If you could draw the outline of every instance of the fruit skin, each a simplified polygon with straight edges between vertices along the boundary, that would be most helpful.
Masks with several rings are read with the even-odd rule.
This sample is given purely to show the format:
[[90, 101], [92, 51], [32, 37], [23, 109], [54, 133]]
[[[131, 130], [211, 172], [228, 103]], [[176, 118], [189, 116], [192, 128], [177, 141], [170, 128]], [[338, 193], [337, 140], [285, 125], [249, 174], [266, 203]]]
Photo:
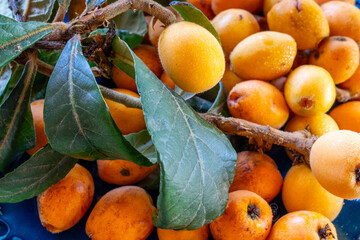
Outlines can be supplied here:
[[182, 21], [168, 26], [162, 33], [159, 40], [159, 55], [164, 68], [169, 77], [182, 89], [188, 92], [197, 93], [205, 91], [216, 85], [221, 79], [225, 70], [225, 58], [220, 44], [212, 34], [204, 28], [194, 23]]
[[175, 90], [175, 84], [169, 77], [166, 72], [163, 72], [160, 78], [160, 79], [162, 82], [173, 90]]
[[229, 193], [229, 200], [223, 215], [210, 223], [210, 228], [212, 236], [216, 240], [252, 239], [265, 240], [268, 235], [269, 234], [272, 222], [272, 211], [267, 202], [258, 195], [252, 192], [245, 190], [240, 190]]
[[287, 124], [285, 128], [285, 131], [292, 132], [308, 129], [309, 130], [311, 134], [315, 135], [320, 136], [328, 132], [339, 130], [339, 128], [337, 124], [334, 119], [330, 116], [324, 113], [318, 115], [307, 117], [295, 116], [292, 118], [290, 120]]
[[[313, 0], [320, 5], [321, 5], [328, 2], [333, 1], [335, 1], [335, 0]], [[349, 3], [353, 5], [355, 5], [355, 0], [337, 0], [336, 1], [340, 1]]]
[[337, 1], [331, 1], [320, 6], [328, 22], [330, 29], [330, 36], [345, 36], [351, 38], [360, 44], [360, 9], [353, 5], [345, 2]]
[[248, 80], [250, 81], [245, 81], [238, 84], [231, 90], [228, 96], [227, 103], [230, 114], [234, 117], [243, 119], [263, 125], [268, 125], [275, 128], [281, 128], [286, 122], [289, 115], [289, 111], [282, 93], [275, 87], [269, 83], [256, 80]]
[[270, 157], [265, 154], [255, 152], [245, 151], [237, 154], [238, 158], [236, 166], [235, 175], [234, 179], [229, 189], [229, 193], [238, 190], [247, 190], [255, 193], [262, 197], [265, 201], [269, 202], [277, 196], [281, 189], [283, 180], [275, 162]]
[[349, 93], [355, 94], [359, 92], [360, 92], [360, 64], [357, 68], [357, 69], [353, 75], [346, 81], [340, 84], [339, 83], [339, 88], [348, 90], [351, 92]]
[[84, 215], [90, 206], [94, 195], [94, 184], [93, 179], [89, 171], [77, 163], [70, 172], [66, 176], [66, 177], [48, 189], [37, 197], [37, 203], [40, 220], [43, 226], [49, 231], [53, 233], [58, 233], [66, 230], [74, 226]]
[[86, 232], [89, 237], [94, 240], [145, 240], [150, 234], [153, 229], [152, 218], [152, 214], [155, 209], [152, 204], [152, 200], [145, 190], [136, 186], [124, 186], [112, 190], [105, 194], [97, 203], [91, 213], [86, 223]]
[[249, 12], [245, 10], [239, 9], [229, 9], [222, 12], [215, 17], [211, 22], [215, 29], [219, 35], [225, 55], [228, 56], [238, 43], [247, 37], [251, 35], [260, 31], [260, 27], [255, 17]]
[[[159, 78], [161, 75], [163, 71], [156, 49], [154, 47], [147, 45], [140, 45], [133, 49], [133, 50], [137, 57], [139, 57], [152, 72]], [[112, 78], [114, 82], [118, 88], [124, 88], [132, 91], [137, 92], [137, 88], [135, 80], [122, 71], [114, 65], [112, 71]]]
[[187, 2], [191, 4], [200, 10], [209, 20], [213, 19], [215, 15], [214, 14], [211, 8], [211, 6], [212, 0], [187, 0]]
[[359, 48], [356, 42], [350, 38], [337, 36], [333, 36], [323, 40], [319, 45], [317, 49], [312, 53], [310, 57], [309, 64], [318, 66], [322, 67], [330, 73], [336, 85], [337, 84], [342, 83], [350, 78], [355, 72], [359, 65]]
[[286, 101], [291, 110], [296, 114], [302, 116], [312, 116], [327, 112], [331, 107], [335, 101], [336, 93], [335, 85], [331, 76], [326, 70], [320, 67], [311, 65], [304, 65], [297, 68], [292, 72], [290, 74], [285, 84], [284, 91]]
[[336, 196], [330, 193], [321, 186], [313, 175], [310, 168], [304, 164], [300, 164], [291, 167], [287, 173], [285, 178], [282, 190], [282, 199], [286, 209], [288, 212], [292, 212], [301, 210], [305, 210], [317, 212], [322, 214], [330, 220], [333, 221], [337, 217], [341, 210], [343, 205], [343, 199]]
[[234, 49], [231, 53], [230, 58], [232, 69], [239, 77], [248, 80], [252, 80], [252, 79], [269, 81], [281, 77], [289, 72], [294, 61], [297, 51], [296, 44], [293, 38], [289, 35], [281, 33], [269, 31], [256, 33], [242, 40]]
[[186, 230], [177, 231], [173, 230], [169, 230], [157, 228], [157, 233], [159, 240], [208, 240], [209, 236], [209, 225], [205, 225], [199, 229], [190, 231]]
[[289, 34], [295, 39], [299, 50], [314, 49], [323, 38], [329, 36], [329, 26], [325, 17], [318, 4], [317, 4], [312, 0], [284, 0], [274, 5], [267, 15], [268, 24], [271, 31], [276, 31]]
[[231, 70], [229, 65], [227, 63], [226, 67], [225, 72], [221, 80], [221, 81], [223, 84], [226, 92], [227, 92], [228, 95], [229, 93], [235, 85], [239, 83], [244, 81], [244, 80], [240, 78]]
[[333, 109], [330, 113], [330, 115], [337, 123], [340, 129], [345, 130], [349, 130], [354, 131], [360, 133], [360, 101], [351, 101], [339, 105]]
[[[144, 120], [143, 110], [135, 108], [130, 108], [120, 103], [115, 102], [108, 99], [104, 99], [109, 108], [110, 113], [116, 124], [123, 134], [126, 135], [126, 134], [138, 132], [146, 128], [145, 119]], [[140, 96], [134, 92], [126, 89], [120, 89], [116, 88], [115, 91], [139, 98]]]
[[359, 169], [360, 165], [360, 136], [358, 133], [346, 130], [340, 130], [327, 133], [318, 138], [312, 147], [310, 154], [310, 164], [313, 174], [320, 184], [329, 192], [339, 197], [346, 199], [355, 199], [360, 198]]
[[42, 100], [37, 100], [31, 103], [31, 110], [35, 129], [36, 143], [35, 147], [31, 149], [27, 150], [27, 152], [30, 156], [34, 154], [48, 143], [48, 141], [44, 128], [43, 112], [44, 106], [44, 99], [40, 99]]
[[211, 5], [213, 12], [217, 15], [221, 12], [225, 10], [234, 8], [239, 9], [243, 9], [253, 13], [260, 10], [262, 8], [263, 0], [230, 0], [232, 1], [226, 0], [212, 0], [212, 5]]
[[272, 8], [274, 5], [282, 1], [283, 0], [264, 0], [263, 9], [264, 16], [266, 17], [268, 13]]
[[111, 184], [122, 185], [127, 185], [134, 184], [144, 179], [153, 172], [154, 172], [157, 167], [157, 164], [153, 165], [149, 167], [145, 167], [139, 166], [129, 161], [123, 160], [97, 160], [98, 171], [99, 177], [104, 181]]
[[[337, 235], [336, 230], [334, 226], [329, 219], [319, 213], [308, 211], [297, 211], [295, 212], [289, 213], [280, 218], [273, 226], [267, 240], [283, 240], [287, 239], [296, 240], [312, 239], [316, 239], [337, 240]], [[319, 229], [325, 229], [328, 224], [328, 233], [329, 233], [327, 237], [320, 238], [319, 233]]]

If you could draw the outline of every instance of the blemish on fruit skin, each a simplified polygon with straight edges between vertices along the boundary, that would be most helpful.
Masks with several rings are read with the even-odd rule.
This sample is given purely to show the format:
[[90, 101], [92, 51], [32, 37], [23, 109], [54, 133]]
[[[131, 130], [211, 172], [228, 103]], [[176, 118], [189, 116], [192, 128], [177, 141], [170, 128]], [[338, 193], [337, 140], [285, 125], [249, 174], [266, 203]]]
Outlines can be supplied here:
[[127, 169], [123, 169], [119, 172], [124, 176], [130, 176], [130, 171]]
[[359, 184], [360, 184], [360, 166], [357, 166], [357, 167], [355, 171], [356, 183]]
[[243, 18], [242, 14], [238, 15], [240, 16], [240, 21], [244, 19]]

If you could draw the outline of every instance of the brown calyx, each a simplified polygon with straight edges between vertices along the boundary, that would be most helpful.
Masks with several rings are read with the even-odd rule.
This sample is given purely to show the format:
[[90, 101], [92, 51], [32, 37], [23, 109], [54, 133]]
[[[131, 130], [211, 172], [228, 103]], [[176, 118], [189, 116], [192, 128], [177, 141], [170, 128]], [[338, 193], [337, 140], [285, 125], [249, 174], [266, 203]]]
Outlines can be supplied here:
[[325, 224], [327, 225], [323, 228], [320, 228], [318, 232], [318, 234], [320, 238], [320, 240], [328, 240], [335, 239], [335, 237], [331, 230], [330, 226], [328, 225], [330, 224]]
[[305, 97], [301, 99], [299, 105], [306, 109], [307, 109], [311, 108], [313, 105], [313, 101], [310, 99], [306, 97]]
[[356, 181], [359, 185], [360, 183], [360, 164], [355, 170], [355, 173]]
[[252, 219], [252, 220], [256, 220], [256, 219], [260, 218], [260, 210], [257, 206], [253, 204], [249, 204], [247, 209], [247, 213], [248, 217]]

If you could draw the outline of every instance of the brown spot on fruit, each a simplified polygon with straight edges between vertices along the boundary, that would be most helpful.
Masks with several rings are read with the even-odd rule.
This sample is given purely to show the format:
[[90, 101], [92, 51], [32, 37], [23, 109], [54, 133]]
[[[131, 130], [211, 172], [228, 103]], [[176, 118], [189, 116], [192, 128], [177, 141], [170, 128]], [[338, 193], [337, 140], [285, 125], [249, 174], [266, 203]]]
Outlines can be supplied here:
[[122, 169], [120, 173], [124, 176], [130, 176], [130, 171], [127, 169]]

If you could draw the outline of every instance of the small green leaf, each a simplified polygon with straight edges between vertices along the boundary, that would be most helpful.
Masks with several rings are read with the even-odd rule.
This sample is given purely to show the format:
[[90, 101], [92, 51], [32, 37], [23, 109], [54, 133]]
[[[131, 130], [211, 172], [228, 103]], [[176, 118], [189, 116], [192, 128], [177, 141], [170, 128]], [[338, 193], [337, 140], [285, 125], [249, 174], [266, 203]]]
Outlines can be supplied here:
[[210, 109], [207, 111], [210, 113], [222, 114], [224, 116], [229, 116], [229, 113], [227, 107], [227, 94], [223, 85], [222, 82], [219, 82], [219, 87], [218, 94]]
[[113, 49], [116, 54], [116, 58], [110, 58], [114, 63], [116, 67], [117, 67], [124, 72], [129, 76], [135, 79], [135, 71], [131, 53], [127, 50], [127, 46], [125, 42], [120, 39], [119, 37], [115, 37], [112, 42], [112, 47]]
[[35, 63], [29, 61], [25, 66], [22, 76], [16, 86], [0, 107], [0, 172], [4, 171], [18, 153], [29, 149], [35, 147], [35, 135], [31, 111], [30, 108], [30, 100], [31, 88], [36, 71]]
[[2, 101], [5, 101], [17, 84], [19, 80], [23, 73], [24, 67], [20, 65], [21, 66], [16, 67], [16, 68], [12, 74], [11, 74], [10, 78], [7, 82], [4, 89], [3, 90], [0, 95], [0, 104], [4, 102]]
[[59, 5], [63, 7], [67, 12], [70, 5], [71, 1], [72, 0], [58, 0]]
[[193, 230], [208, 224], [223, 214], [227, 203], [229, 187], [233, 179], [237, 157], [236, 152], [227, 138], [222, 132], [207, 122], [201, 117], [187, 104], [185, 100], [161, 82], [128, 47], [127, 51], [131, 53], [134, 63], [138, 90], [140, 95], [148, 131], [152, 137], [152, 141], [158, 153], [158, 162], [161, 168], [160, 194], [157, 203], [158, 213], [153, 219], [154, 224], [159, 228], [180, 230], [184, 229]]
[[[2, 15], [8, 17], [8, 18], [12, 18], [12, 12], [9, 7], [8, 0], [0, 0], [0, 16]], [[1, 16], [0, 18], [0, 22], [3, 22], [3, 18]]]
[[44, 111], [45, 132], [53, 149], [63, 154], [78, 158], [93, 160], [102, 159], [127, 159], [139, 165], [146, 166], [152, 165], [152, 163], [132, 146], [122, 135], [112, 118], [98, 87], [94, 76], [87, 61], [83, 55], [80, 44], [79, 36], [75, 35], [66, 45], [59, 59], [49, 80], [46, 92]]
[[[122, 30], [116, 29], [116, 33], [120, 38], [121, 39], [125, 41], [132, 49], [141, 44], [142, 40], [143, 40], [143, 36], [137, 35], [139, 34], [132, 33], [126, 30]], [[100, 28], [90, 33], [89, 36], [90, 37], [97, 34], [98, 33], [103, 36], [105, 37], [106, 33], [108, 32], [109, 28]]]
[[48, 145], [41, 149], [25, 162], [17, 168], [0, 179], [0, 203], [16, 203], [36, 196], [40, 194], [50, 187], [58, 182], [65, 177], [70, 170], [74, 167], [78, 160], [61, 154], [55, 151]]
[[50, 51], [38, 50], [38, 56], [39, 60], [43, 60], [42, 61], [47, 63], [53, 66], [55, 66], [60, 56], [62, 51], [60, 50], [54, 50]]
[[155, 148], [152, 142], [151, 137], [146, 129], [137, 133], [132, 133], [125, 136], [125, 137], [131, 144], [134, 147], [141, 153], [149, 159], [152, 163], [156, 163], [157, 161], [157, 153]]
[[25, 12], [28, 11], [28, 16], [26, 20], [27, 21], [32, 21], [47, 22], [51, 16], [54, 5], [54, 4], [56, 0], [26, 0], [28, 1], [20, 0], [15, 0], [15, 2], [19, 10], [22, 17], [26, 16], [25, 15]]
[[0, 68], [1, 68], [21, 54], [25, 50], [41, 39], [45, 36], [52, 32], [52, 26], [48, 24], [39, 22], [25, 22], [21, 23], [16, 22], [12, 23], [0, 23], [0, 52], [1, 50]]
[[144, 16], [144, 12], [140, 11], [129, 10], [119, 15], [114, 18], [116, 26], [117, 29], [121, 30], [125, 30], [131, 33], [133, 33], [143, 37], [144, 36], [145, 36], [148, 31], [146, 20]]
[[170, 3], [170, 6], [176, 10], [185, 21], [187, 21], [195, 23], [203, 27], [213, 34], [216, 39], [221, 43], [220, 37], [219, 36], [215, 29], [209, 20], [201, 11], [196, 8], [191, 4], [186, 2], [185, 2], [174, 1]]
[[10, 23], [17, 22], [16, 20], [7, 16], [3, 15], [0, 14], [0, 23]]

